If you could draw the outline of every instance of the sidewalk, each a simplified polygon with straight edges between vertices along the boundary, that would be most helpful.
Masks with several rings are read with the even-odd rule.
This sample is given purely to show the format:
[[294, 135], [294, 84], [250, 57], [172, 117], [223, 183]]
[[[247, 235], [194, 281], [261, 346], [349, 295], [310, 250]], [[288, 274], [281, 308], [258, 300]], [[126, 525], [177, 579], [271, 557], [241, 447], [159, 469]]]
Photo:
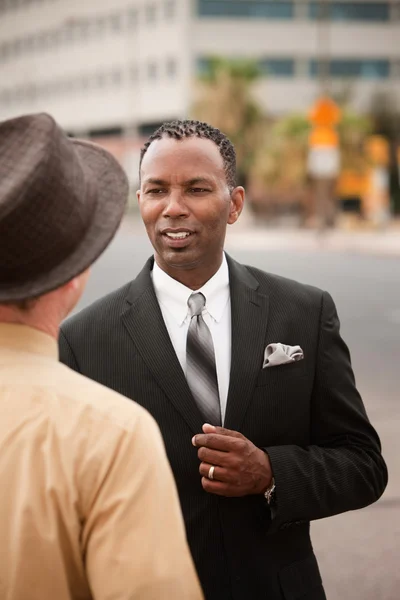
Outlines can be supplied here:
[[226, 247], [254, 250], [294, 250], [302, 252], [330, 252], [351, 253], [390, 256], [400, 256], [400, 225], [398, 221], [394, 221], [386, 230], [379, 231], [356, 229], [339, 229], [329, 230], [324, 233], [308, 229], [301, 229], [294, 227], [279, 227], [257, 226], [249, 218], [242, 224], [238, 223], [228, 228]]

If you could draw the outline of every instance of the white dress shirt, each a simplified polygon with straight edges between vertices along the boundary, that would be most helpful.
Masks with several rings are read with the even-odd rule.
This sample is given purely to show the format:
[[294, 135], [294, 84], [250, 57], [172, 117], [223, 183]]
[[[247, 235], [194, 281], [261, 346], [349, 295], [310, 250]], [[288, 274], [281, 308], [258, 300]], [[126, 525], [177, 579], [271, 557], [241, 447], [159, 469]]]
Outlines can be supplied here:
[[[222, 423], [224, 422], [225, 417], [230, 375], [231, 357], [231, 310], [228, 266], [224, 253], [222, 263], [216, 274], [202, 287], [195, 292], [200, 292], [206, 297], [206, 303], [202, 313], [204, 320], [209, 328], [213, 339], [221, 409]], [[189, 297], [194, 291], [167, 275], [155, 262], [152, 273], [153, 284], [167, 330], [183, 371], [186, 377], [186, 348], [187, 336], [190, 320], [189, 309], [187, 303]]]

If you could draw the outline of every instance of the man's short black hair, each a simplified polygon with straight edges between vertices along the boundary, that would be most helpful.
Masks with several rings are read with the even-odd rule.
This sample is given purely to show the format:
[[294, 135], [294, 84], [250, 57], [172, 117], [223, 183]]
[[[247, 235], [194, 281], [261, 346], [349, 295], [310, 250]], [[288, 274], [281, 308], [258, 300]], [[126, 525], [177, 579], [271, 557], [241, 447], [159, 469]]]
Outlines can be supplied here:
[[152, 134], [141, 150], [139, 169], [140, 169], [143, 158], [152, 142], [167, 137], [177, 140], [181, 140], [185, 138], [197, 137], [211, 140], [218, 148], [221, 156], [223, 160], [227, 183], [231, 192], [236, 186], [236, 153], [233, 145], [226, 135], [216, 128], [206, 123], [195, 120], [176, 120], [165, 123]]

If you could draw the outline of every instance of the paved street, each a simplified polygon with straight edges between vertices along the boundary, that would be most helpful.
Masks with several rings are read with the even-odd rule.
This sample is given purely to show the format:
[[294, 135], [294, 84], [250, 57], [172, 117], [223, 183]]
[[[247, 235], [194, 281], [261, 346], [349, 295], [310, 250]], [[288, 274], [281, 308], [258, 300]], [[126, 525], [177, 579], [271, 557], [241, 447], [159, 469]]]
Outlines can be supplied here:
[[[390, 484], [382, 499], [375, 506], [312, 524], [313, 538], [329, 600], [400, 600], [400, 469], [399, 444], [400, 422], [399, 381], [400, 349], [400, 253], [394, 251], [374, 252], [373, 241], [365, 239], [362, 250], [348, 237], [349, 243], [316, 243], [311, 234], [306, 238], [285, 238], [275, 231], [252, 231], [240, 229], [228, 235], [227, 248], [232, 256], [245, 263], [327, 289], [335, 300], [342, 323], [342, 334], [350, 347], [357, 381], [371, 419], [381, 435], [385, 457], [389, 466]], [[151, 247], [141, 227], [128, 220], [109, 249], [93, 268], [92, 276], [80, 308], [135, 276], [151, 252]]]

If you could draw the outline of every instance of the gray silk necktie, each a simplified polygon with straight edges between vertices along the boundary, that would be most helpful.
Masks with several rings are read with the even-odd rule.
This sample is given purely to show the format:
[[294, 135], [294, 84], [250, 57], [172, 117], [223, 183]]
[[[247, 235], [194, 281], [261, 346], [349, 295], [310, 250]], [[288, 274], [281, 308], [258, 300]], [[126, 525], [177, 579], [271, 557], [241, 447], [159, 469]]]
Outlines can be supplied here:
[[194, 293], [189, 297], [188, 302], [191, 318], [187, 336], [187, 349], [186, 353], [187, 363], [187, 381], [198, 407], [208, 423], [215, 425], [221, 425], [221, 413], [215, 359], [213, 340], [209, 329], [202, 316], [202, 311], [205, 305], [205, 297], [200, 293]]

